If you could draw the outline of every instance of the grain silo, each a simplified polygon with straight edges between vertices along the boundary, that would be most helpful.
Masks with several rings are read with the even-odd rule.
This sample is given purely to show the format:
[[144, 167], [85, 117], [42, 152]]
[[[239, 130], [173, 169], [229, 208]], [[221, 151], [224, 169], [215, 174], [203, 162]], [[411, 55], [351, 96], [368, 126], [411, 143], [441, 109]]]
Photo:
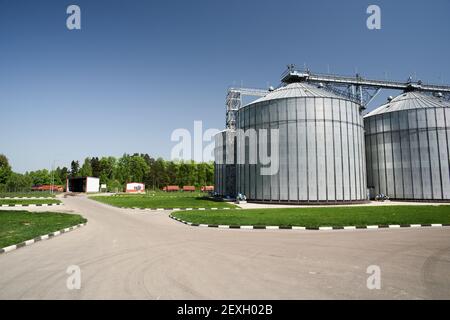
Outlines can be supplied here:
[[416, 200], [450, 200], [450, 178], [449, 159], [450, 149], [449, 143], [450, 137], [450, 103], [437, 95], [411, 90], [400, 95], [367, 114], [364, 118], [368, 187], [372, 189], [374, 194], [384, 194], [393, 199]]
[[[236, 191], [245, 194], [248, 200], [256, 202], [299, 203], [350, 203], [366, 201], [366, 173], [363, 123], [360, 105], [343, 96], [331, 92], [311, 83], [301, 81], [288, 84], [270, 92], [265, 96], [239, 109], [236, 118], [236, 131], [254, 130], [259, 133], [261, 129], [278, 129], [279, 141], [279, 170], [274, 175], [262, 175], [260, 170], [263, 166], [260, 161], [253, 163], [249, 163], [249, 153], [254, 152], [259, 155], [262, 147], [270, 149], [270, 134], [267, 141], [251, 144], [246, 138], [244, 147], [245, 161], [236, 164]], [[237, 148], [238, 157], [241, 149]]]
[[215, 163], [215, 183], [215, 192], [224, 197], [236, 197], [236, 170], [235, 159], [236, 155], [235, 140], [235, 131], [233, 130], [227, 129], [220, 132], [215, 135], [215, 147], [214, 151]]

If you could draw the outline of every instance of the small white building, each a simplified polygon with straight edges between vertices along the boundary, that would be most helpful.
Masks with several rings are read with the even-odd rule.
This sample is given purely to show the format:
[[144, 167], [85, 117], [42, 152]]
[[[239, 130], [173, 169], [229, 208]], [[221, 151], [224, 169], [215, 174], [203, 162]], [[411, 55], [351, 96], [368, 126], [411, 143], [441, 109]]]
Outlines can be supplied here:
[[128, 183], [126, 184], [126, 188], [125, 192], [128, 193], [144, 193], [145, 191], [145, 185], [144, 183], [140, 183], [132, 182], [133, 183]]
[[67, 183], [66, 190], [68, 192], [75, 192], [88, 193], [99, 192], [100, 184], [100, 179], [95, 177], [73, 177], [67, 179]]

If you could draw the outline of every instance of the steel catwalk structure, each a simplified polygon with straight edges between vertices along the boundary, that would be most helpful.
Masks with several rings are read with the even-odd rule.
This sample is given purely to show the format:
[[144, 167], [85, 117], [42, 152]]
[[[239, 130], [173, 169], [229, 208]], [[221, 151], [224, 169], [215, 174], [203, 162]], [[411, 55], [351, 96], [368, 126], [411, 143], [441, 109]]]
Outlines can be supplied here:
[[244, 88], [229, 88], [226, 99], [226, 129], [236, 129], [236, 115], [237, 111], [241, 108], [242, 104], [242, 98], [245, 96], [252, 96], [259, 97], [267, 95], [269, 91], [264, 89]]
[[375, 194], [383, 193], [394, 199], [423, 200], [450, 200], [450, 194], [450, 145], [450, 103], [442, 98], [430, 96], [418, 91], [412, 91], [404, 93], [382, 106], [367, 114], [364, 118], [368, 184]]
[[[237, 130], [279, 129], [279, 171], [273, 175], [261, 175], [260, 170], [262, 166], [259, 161], [255, 165], [249, 162], [250, 149], [258, 154], [262, 145], [260, 140], [258, 144], [251, 144], [245, 138], [245, 162], [237, 164], [236, 183], [238, 192], [245, 194], [249, 201], [300, 203], [323, 203], [358, 202], [366, 200], [366, 177], [363, 123], [360, 105], [354, 102], [308, 83], [293, 83], [277, 89], [238, 110], [236, 121]], [[270, 137], [266, 147], [270, 151]]]
[[317, 84], [327, 90], [346, 97], [351, 100], [359, 104], [364, 108], [374, 99], [381, 89], [390, 89], [408, 91], [414, 90], [424, 92], [437, 94], [450, 101], [450, 86], [445, 85], [425, 84], [420, 80], [413, 82], [411, 77], [406, 81], [379, 80], [373, 79], [367, 79], [358, 74], [354, 77], [326, 74], [321, 74], [313, 73], [309, 70], [303, 71], [299, 70], [295, 70], [295, 65], [288, 65], [288, 68], [281, 76], [283, 83], [306, 82]]

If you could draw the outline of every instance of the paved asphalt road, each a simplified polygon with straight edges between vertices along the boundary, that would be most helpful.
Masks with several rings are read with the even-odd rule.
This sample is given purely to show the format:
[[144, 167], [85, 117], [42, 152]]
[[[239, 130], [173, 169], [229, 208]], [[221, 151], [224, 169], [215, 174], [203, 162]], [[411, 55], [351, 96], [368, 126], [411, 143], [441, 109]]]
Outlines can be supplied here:
[[[450, 298], [450, 228], [378, 230], [298, 231], [286, 230], [228, 230], [209, 228], [189, 227], [168, 218], [167, 212], [155, 212], [119, 209], [95, 202], [83, 196], [64, 198], [65, 208], [82, 213], [89, 221], [87, 226], [56, 238], [0, 255], [0, 299], [241, 299], [382, 299], [429, 299]], [[66, 286], [66, 268], [72, 264], [81, 267], [81, 290], [68, 290]], [[366, 285], [367, 275], [366, 270], [369, 265], [378, 265], [381, 269], [381, 290], [369, 290]]]

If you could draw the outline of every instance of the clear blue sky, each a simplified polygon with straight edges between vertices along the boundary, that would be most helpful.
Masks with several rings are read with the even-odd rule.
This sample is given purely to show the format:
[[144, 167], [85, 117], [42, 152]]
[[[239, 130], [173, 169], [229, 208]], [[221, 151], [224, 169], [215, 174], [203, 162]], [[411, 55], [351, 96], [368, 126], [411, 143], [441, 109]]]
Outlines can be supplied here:
[[[435, 83], [450, 83], [450, 18], [450, 0], [424, 1], [243, 1], [227, 0], [139, 1], [62, 0], [46, 1], [0, 0], [0, 152], [8, 157], [15, 171], [21, 172], [42, 168], [49, 168], [55, 159], [58, 166], [69, 166], [72, 159], [82, 159], [87, 156], [119, 155], [137, 152], [168, 158], [174, 143], [170, 141], [171, 132], [177, 128], [193, 129], [193, 120], [203, 120], [204, 127], [222, 129], [224, 125], [224, 104], [227, 86], [234, 84], [255, 87], [279, 84], [279, 77], [288, 62], [307, 67], [316, 72], [327, 72], [353, 74], [357, 71], [367, 77], [389, 78], [402, 80], [415, 73], [423, 81]], [[71, 3], [81, 6], [82, 30], [70, 31], [66, 28], [66, 9]], [[366, 29], [366, 8], [371, 4], [380, 5], [382, 15], [382, 29], [373, 31]], [[383, 102], [388, 91], [375, 102]]]

